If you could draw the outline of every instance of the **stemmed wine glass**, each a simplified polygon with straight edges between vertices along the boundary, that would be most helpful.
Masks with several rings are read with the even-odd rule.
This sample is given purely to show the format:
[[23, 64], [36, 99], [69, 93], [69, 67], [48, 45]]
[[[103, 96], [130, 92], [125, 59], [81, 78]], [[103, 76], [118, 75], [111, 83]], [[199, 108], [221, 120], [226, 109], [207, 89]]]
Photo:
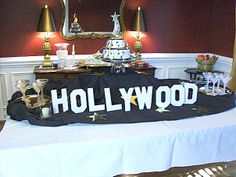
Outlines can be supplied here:
[[21, 79], [22, 80], [17, 80], [16, 83], [16, 89], [17, 87], [22, 94], [22, 100], [25, 101], [26, 95], [26, 91], [28, 88], [30, 81], [29, 80]]
[[44, 87], [48, 81], [48, 79], [37, 79], [36, 82], [36, 84], [40, 90], [41, 94], [41, 96], [40, 96], [42, 101], [44, 101], [44, 92], [43, 91]]
[[40, 93], [41, 89], [37, 83], [35, 81], [32, 85], [32, 87], [35, 91], [37, 94], [37, 101], [39, 104], [40, 100]]
[[216, 73], [214, 73], [215, 77], [216, 77], [217, 81], [216, 93], [219, 94], [220, 92], [220, 86], [221, 78], [220, 74]]
[[215, 84], [217, 83], [218, 79], [215, 75], [211, 75], [210, 79], [212, 83], [212, 93], [214, 96], [215, 92]]
[[212, 73], [210, 72], [204, 72], [202, 73], [206, 81], [205, 90], [207, 92], [209, 92], [209, 88], [210, 78], [212, 75]]
[[231, 79], [232, 77], [229, 75], [223, 75], [225, 76], [221, 77], [221, 79], [223, 83], [223, 94], [226, 94], [226, 87]]

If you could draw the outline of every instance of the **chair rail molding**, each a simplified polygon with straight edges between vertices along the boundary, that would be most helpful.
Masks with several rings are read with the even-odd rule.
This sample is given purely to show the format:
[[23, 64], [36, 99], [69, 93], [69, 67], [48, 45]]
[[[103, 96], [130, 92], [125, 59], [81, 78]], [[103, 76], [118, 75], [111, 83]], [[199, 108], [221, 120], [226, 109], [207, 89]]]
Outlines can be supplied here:
[[[0, 118], [5, 117], [6, 119], [6, 114], [7, 100], [9, 100], [14, 92], [16, 91], [15, 86], [15, 81], [19, 79], [27, 79], [33, 82], [35, 78], [33, 71], [35, 66], [39, 66], [43, 61], [43, 56], [26, 56], [22, 57], [0, 57], [0, 95], [2, 95], [0, 98]], [[142, 53], [142, 60], [147, 62], [151, 65], [157, 68], [155, 72], [155, 77], [160, 79], [175, 78], [187, 79], [189, 78], [188, 74], [183, 71], [187, 68], [192, 68], [197, 67], [197, 62], [196, 64], [195, 58], [199, 53]], [[222, 71], [226, 73], [230, 73], [232, 65], [232, 58], [217, 55], [219, 58], [215, 65], [215, 69]], [[82, 59], [88, 59], [93, 56], [89, 54], [85, 54], [83, 55], [76, 55], [75, 58], [79, 60]], [[59, 62], [56, 55], [52, 55], [51, 59], [54, 64]], [[202, 54], [208, 54], [213, 55], [210, 53], [200, 53]], [[68, 58], [72, 58], [71, 54]]]

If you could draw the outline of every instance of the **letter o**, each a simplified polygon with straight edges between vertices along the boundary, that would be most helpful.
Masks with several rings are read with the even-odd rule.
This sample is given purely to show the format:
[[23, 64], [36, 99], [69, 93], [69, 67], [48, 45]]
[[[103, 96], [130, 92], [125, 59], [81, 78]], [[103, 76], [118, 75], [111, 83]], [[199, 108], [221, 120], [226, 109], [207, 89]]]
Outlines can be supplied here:
[[[170, 96], [171, 98], [171, 91], [169, 87], [167, 86], [160, 86], [156, 91], [156, 106], [161, 108], [165, 108], [169, 106], [171, 102]], [[163, 103], [162, 98], [162, 92], [166, 93], [165, 94], [165, 100]]]
[[[185, 100], [185, 90], [183, 86], [181, 85], [173, 85], [171, 88], [171, 104], [174, 106], [182, 106], [184, 104]], [[179, 100], [176, 100], [176, 92], [179, 91]]]

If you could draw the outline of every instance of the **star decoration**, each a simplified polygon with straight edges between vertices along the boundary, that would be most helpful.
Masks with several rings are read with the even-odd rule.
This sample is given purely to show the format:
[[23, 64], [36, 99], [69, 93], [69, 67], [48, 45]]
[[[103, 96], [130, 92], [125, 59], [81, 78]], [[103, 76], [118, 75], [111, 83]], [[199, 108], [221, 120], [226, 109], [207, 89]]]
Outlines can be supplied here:
[[[130, 103], [136, 106], [138, 106], [136, 101], [137, 97], [138, 96], [131, 96], [130, 99]], [[120, 98], [125, 99], [123, 97]]]
[[166, 112], [170, 112], [170, 111], [164, 108], [160, 108], [156, 109], [157, 112], [162, 113]]
[[106, 120], [105, 116], [107, 115], [102, 115], [95, 113], [93, 115], [89, 116], [88, 117], [92, 119], [93, 122], [100, 119], [101, 120]]
[[131, 96], [130, 101], [130, 103], [136, 106], [138, 106], [136, 101], [137, 97], [138, 96]]
[[198, 112], [196, 113], [207, 113], [208, 112], [208, 108], [201, 106], [196, 107], [198, 108], [191, 108], [196, 111]]
[[121, 15], [117, 15], [115, 11], [114, 15], [111, 15], [111, 16], [113, 19], [114, 22], [117, 18], [118, 20], [118, 17]]

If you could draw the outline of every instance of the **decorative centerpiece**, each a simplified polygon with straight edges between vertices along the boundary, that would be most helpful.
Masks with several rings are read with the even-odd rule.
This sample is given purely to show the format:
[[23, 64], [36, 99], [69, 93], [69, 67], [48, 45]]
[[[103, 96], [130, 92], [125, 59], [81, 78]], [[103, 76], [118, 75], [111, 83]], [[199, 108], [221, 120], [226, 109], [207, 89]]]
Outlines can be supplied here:
[[196, 60], [198, 64], [198, 69], [203, 72], [211, 72], [213, 69], [214, 65], [216, 62], [218, 58], [219, 57], [214, 56], [216, 55], [209, 56], [211, 55], [198, 55], [196, 59]]
[[102, 57], [103, 61], [109, 62], [113, 63], [112, 64], [111, 72], [116, 73], [125, 72], [125, 68], [123, 65], [123, 63], [125, 63], [133, 61], [133, 57], [131, 55], [130, 48], [127, 43], [121, 35], [120, 32], [120, 26], [118, 18], [120, 16], [115, 13], [111, 16], [113, 19], [114, 25], [114, 29], [112, 33], [112, 37], [107, 41], [105, 47], [102, 52]]

